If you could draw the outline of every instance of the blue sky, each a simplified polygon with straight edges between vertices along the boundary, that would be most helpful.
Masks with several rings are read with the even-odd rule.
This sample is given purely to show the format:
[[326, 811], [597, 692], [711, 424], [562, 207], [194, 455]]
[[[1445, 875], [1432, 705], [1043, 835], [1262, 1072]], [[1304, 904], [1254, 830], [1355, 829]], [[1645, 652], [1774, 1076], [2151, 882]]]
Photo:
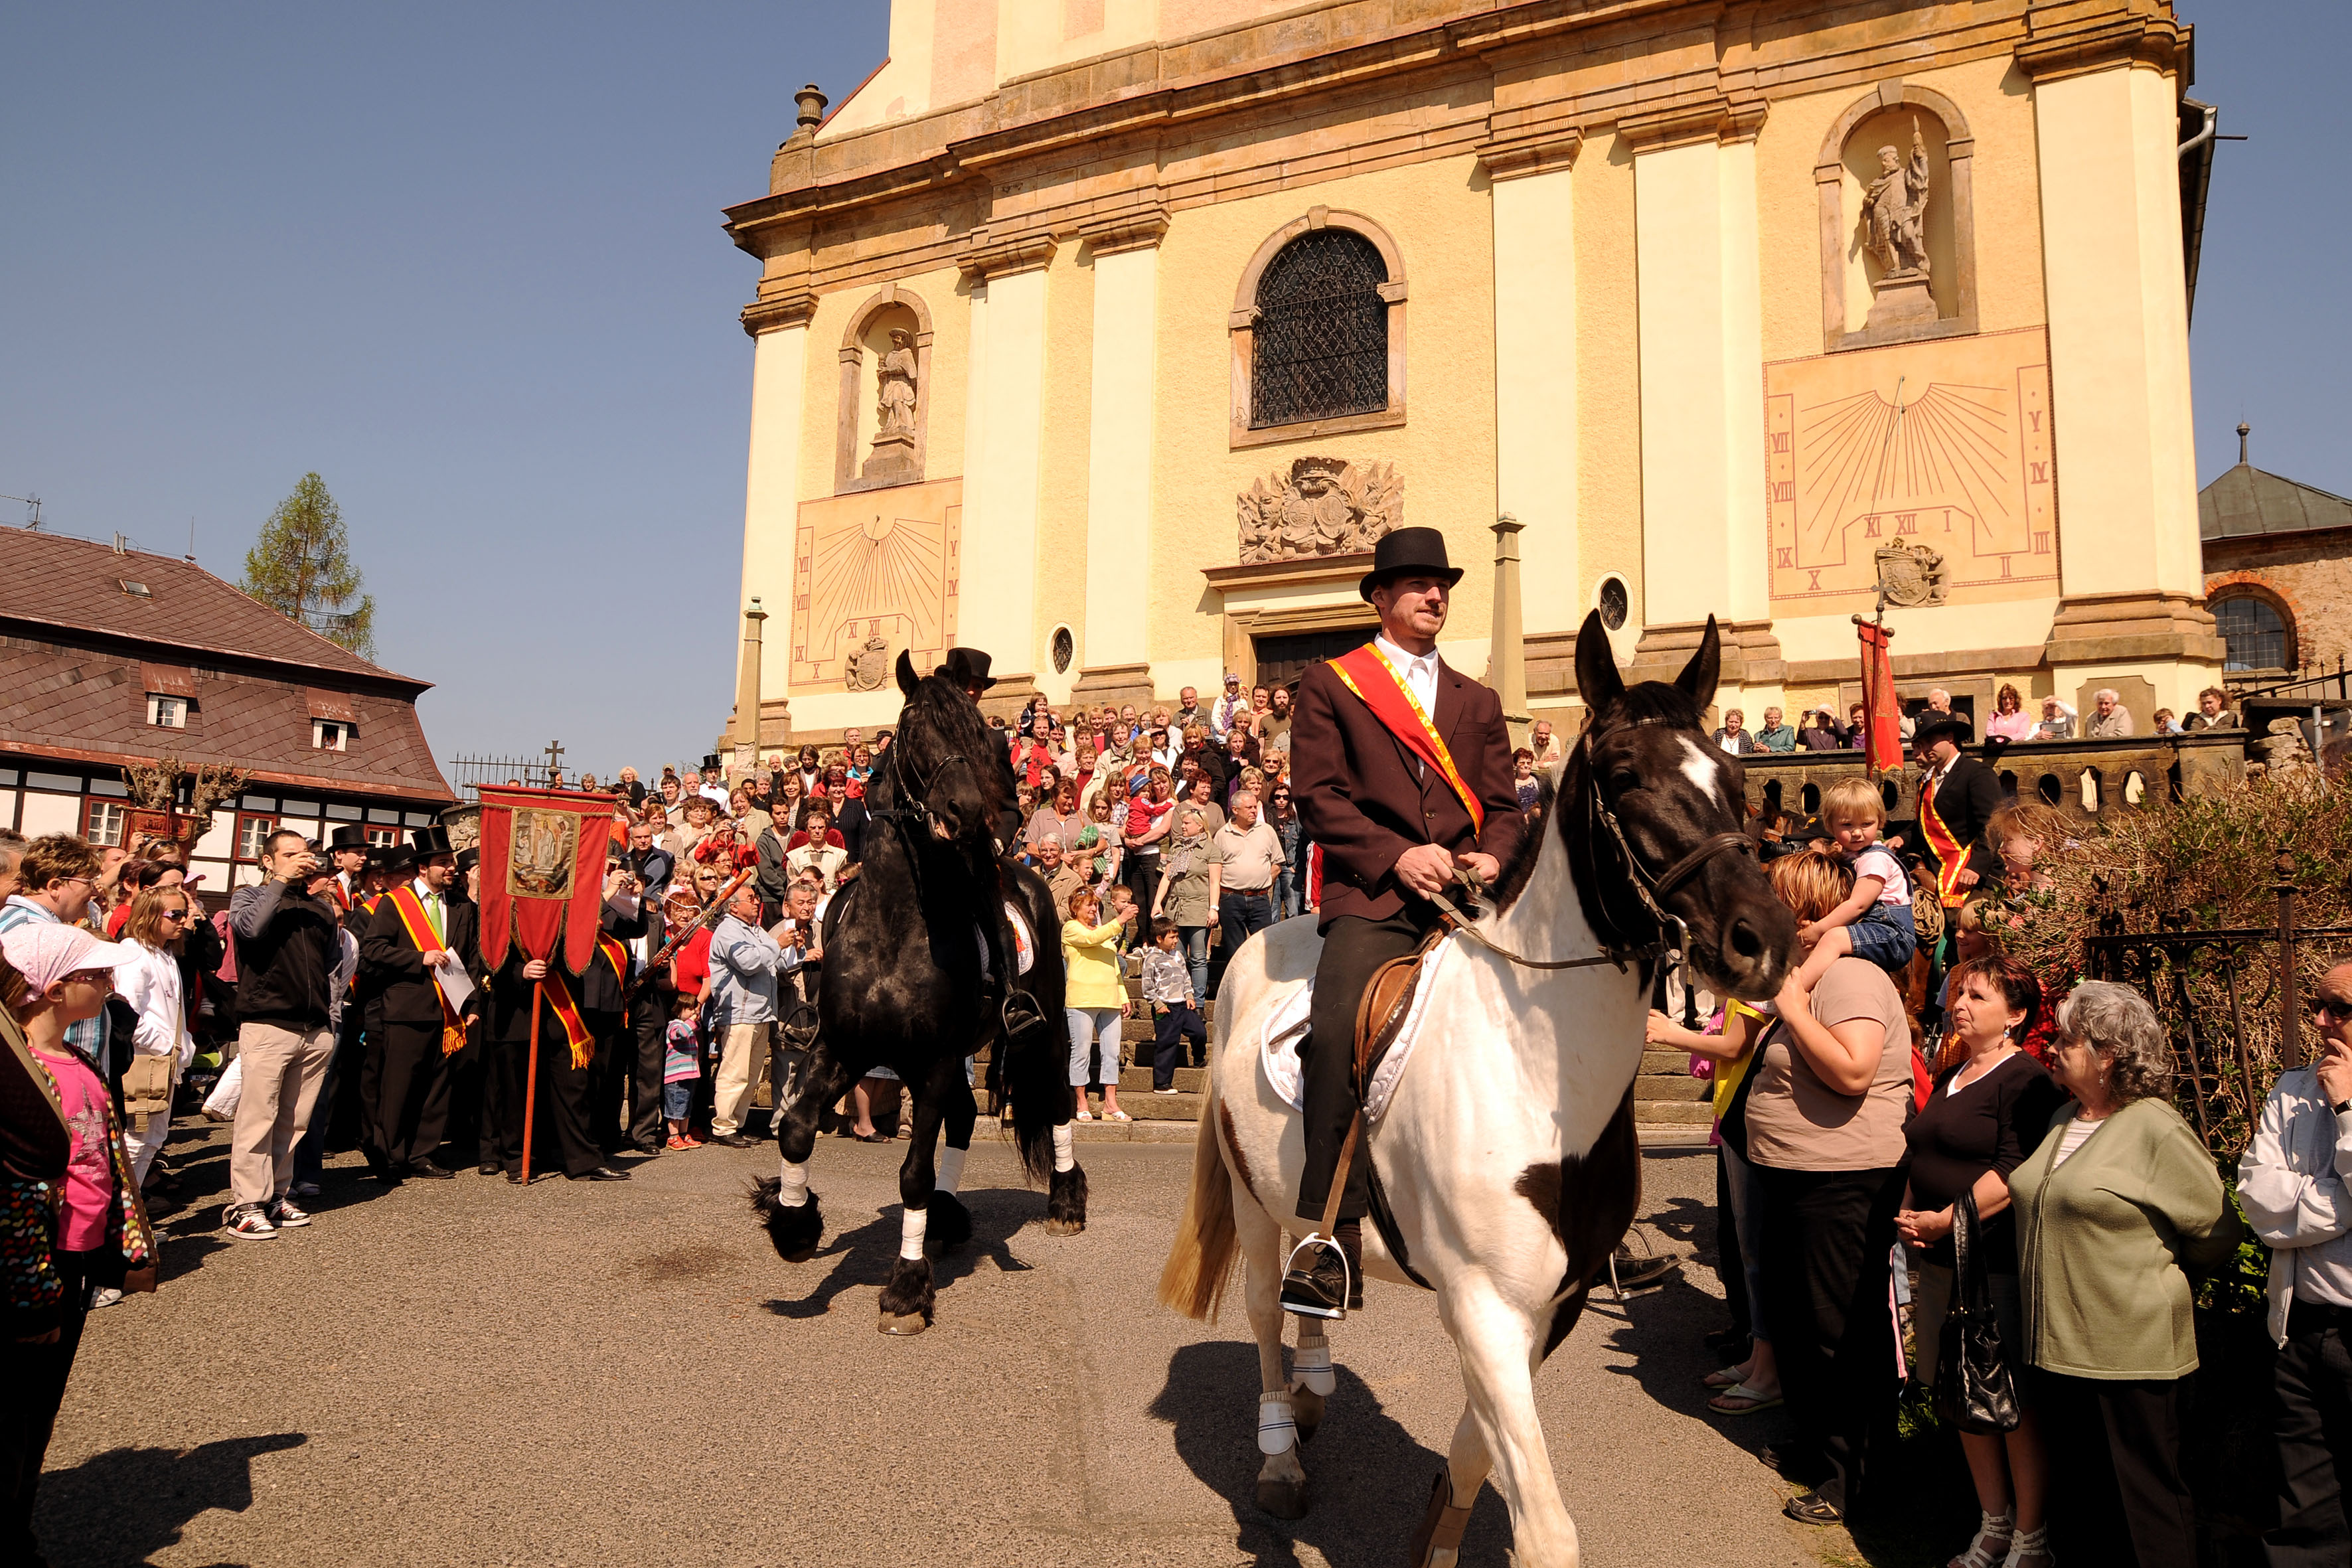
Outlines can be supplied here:
[[[438, 683], [421, 706], [436, 753], [536, 749], [553, 738], [596, 772], [700, 752], [731, 704], [751, 346], [735, 321], [756, 269], [719, 232], [719, 207], [763, 192], [770, 152], [793, 129], [793, 90], [813, 79], [838, 98], [883, 57], [885, 4], [793, 4], [10, 6], [0, 12], [0, 493], [40, 493], [50, 526], [180, 553], [234, 579], [260, 521], [307, 470], [320, 471], [341, 503], [378, 610], [379, 657], [390, 667]], [[2226, 133], [2209, 212], [2194, 331], [2200, 481], [2235, 461], [2234, 424], [2249, 419], [2261, 467], [2352, 493], [2352, 446], [2343, 438], [2352, 325], [2339, 281], [2352, 228], [2336, 159], [2352, 140], [2352, 107], [2332, 78], [2352, 49], [2352, 8], [2336, 0], [2197, 1], [2199, 96], [2221, 105]]]

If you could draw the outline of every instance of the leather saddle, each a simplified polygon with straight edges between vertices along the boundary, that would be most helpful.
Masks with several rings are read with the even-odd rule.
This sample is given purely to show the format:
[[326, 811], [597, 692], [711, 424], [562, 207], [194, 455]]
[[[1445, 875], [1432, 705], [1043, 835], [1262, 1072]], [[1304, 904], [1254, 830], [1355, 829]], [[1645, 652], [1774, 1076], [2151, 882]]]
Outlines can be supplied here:
[[1443, 925], [1430, 931], [1412, 953], [1388, 962], [1376, 970], [1360, 1003], [1354, 1030], [1353, 1084], [1360, 1104], [1382, 1058], [1393, 1045], [1407, 1016], [1429, 952], [1447, 932]]

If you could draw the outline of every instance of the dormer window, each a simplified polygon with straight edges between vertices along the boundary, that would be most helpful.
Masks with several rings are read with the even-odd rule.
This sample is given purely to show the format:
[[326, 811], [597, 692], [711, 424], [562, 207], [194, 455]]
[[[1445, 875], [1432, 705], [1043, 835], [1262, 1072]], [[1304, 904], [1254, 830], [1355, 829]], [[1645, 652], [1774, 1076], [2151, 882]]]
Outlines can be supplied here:
[[347, 721], [313, 719], [312, 723], [312, 748], [338, 752], [347, 752], [354, 731], [354, 726]]
[[181, 697], [150, 693], [147, 698], [147, 721], [150, 726], [184, 729], [186, 725], [187, 700]]
[[188, 715], [196, 696], [195, 679], [190, 668], [146, 662], [140, 666], [142, 689], [146, 698], [146, 722], [152, 727], [186, 729]]

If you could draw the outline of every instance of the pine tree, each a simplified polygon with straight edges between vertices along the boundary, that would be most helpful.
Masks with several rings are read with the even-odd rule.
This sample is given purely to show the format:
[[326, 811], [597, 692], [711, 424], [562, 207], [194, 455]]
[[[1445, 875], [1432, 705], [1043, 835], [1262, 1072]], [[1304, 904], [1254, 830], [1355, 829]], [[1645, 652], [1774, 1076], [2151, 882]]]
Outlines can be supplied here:
[[317, 473], [308, 473], [293, 491], [272, 513], [246, 559], [244, 592], [362, 658], [373, 658], [373, 596], [362, 594], [362, 576], [351, 559], [341, 510]]

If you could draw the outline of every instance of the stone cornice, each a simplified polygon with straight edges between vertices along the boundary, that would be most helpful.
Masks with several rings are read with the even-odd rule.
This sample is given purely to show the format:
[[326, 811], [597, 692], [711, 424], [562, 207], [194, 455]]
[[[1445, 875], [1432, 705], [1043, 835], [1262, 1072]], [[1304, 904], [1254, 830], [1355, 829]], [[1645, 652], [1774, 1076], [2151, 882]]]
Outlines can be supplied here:
[[1048, 267], [1057, 248], [1055, 239], [1048, 235], [1018, 235], [997, 238], [982, 237], [956, 256], [957, 268], [969, 280], [981, 281]]
[[1760, 95], [1733, 96], [1719, 94], [1622, 117], [1616, 122], [1617, 132], [1637, 154], [1706, 142], [1727, 142], [1756, 138], [1768, 114], [1768, 104]]
[[1103, 256], [1159, 246], [1170, 225], [1170, 215], [1165, 205], [1156, 205], [1114, 215], [1082, 225], [1077, 234], [1094, 256]]
[[2035, 85], [2120, 66], [2146, 66], [2161, 71], [2173, 72], [2185, 61], [2193, 34], [2189, 26], [2167, 17], [2145, 16], [2050, 26], [2029, 15], [2031, 36], [2013, 51], [2020, 68]]
[[1583, 143], [1582, 131], [1572, 128], [1507, 139], [1501, 137], [1479, 144], [1473, 150], [1489, 181], [1497, 182], [1572, 168]]
[[803, 289], [756, 301], [742, 308], [740, 318], [746, 333], [755, 338], [764, 331], [807, 325], [817, 309], [818, 297], [814, 291]]

